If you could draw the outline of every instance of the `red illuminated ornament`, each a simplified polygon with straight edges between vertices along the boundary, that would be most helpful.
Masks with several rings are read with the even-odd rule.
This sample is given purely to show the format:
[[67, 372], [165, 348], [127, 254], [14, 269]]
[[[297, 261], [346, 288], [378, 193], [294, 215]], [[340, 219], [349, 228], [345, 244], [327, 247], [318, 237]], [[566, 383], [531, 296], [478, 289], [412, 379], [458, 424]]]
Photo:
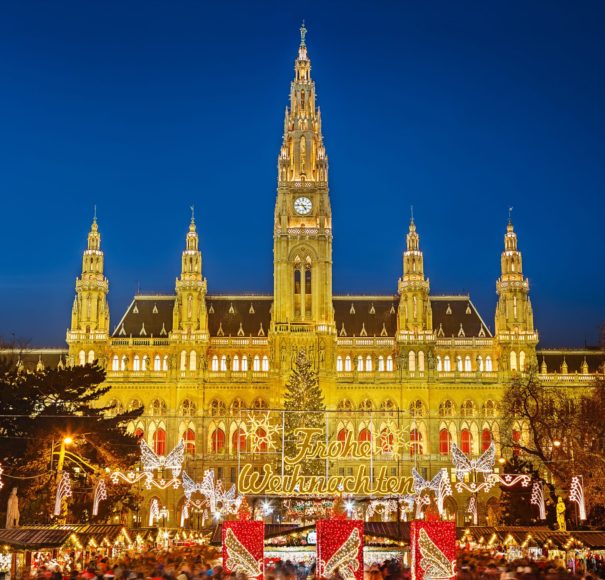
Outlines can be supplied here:
[[331, 577], [338, 571], [343, 580], [363, 580], [363, 551], [364, 523], [360, 520], [318, 520], [317, 525], [317, 549], [318, 577]]
[[247, 577], [262, 579], [264, 570], [264, 521], [227, 521], [222, 524], [222, 537], [223, 565], [227, 573], [243, 574]]
[[446, 580], [455, 577], [455, 548], [456, 536], [455, 523], [448, 521], [412, 521], [410, 530], [412, 561], [411, 569], [412, 575], [412, 580]]

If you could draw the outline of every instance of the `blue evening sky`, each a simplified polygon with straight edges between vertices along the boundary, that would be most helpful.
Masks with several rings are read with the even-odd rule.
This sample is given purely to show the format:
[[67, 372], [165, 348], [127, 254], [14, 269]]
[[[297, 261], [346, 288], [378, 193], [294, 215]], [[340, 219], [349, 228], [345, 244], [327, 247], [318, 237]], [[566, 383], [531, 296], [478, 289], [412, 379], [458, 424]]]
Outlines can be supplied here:
[[272, 292], [272, 226], [278, 152], [301, 19], [307, 19], [309, 52], [323, 116], [334, 218], [334, 290], [340, 293], [391, 293], [396, 291], [411, 203], [414, 207], [432, 293], [469, 293], [492, 329], [507, 207], [511, 206], [543, 346], [595, 344], [605, 318], [605, 33], [604, 1], [399, 2], [157, 1], [19, 1], [0, 3], [0, 337], [28, 339], [35, 345], [63, 345], [93, 206], [96, 202], [111, 293], [112, 329], [135, 292], [172, 292], [192, 203], [195, 207], [210, 292]]

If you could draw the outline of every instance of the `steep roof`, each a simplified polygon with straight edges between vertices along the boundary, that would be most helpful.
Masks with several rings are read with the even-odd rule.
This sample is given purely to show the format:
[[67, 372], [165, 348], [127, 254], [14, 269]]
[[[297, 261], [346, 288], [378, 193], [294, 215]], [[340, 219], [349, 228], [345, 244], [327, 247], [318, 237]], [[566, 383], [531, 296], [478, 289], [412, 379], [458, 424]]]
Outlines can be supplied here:
[[538, 365], [540, 369], [543, 361], [546, 363], [547, 373], [557, 372], [561, 372], [562, 367], [564, 360], [567, 365], [567, 374], [581, 373], [584, 361], [586, 361], [589, 373], [596, 373], [605, 363], [605, 352], [596, 348], [586, 348], [584, 349], [541, 349], [537, 351]]
[[172, 328], [172, 319], [175, 297], [168, 295], [136, 295], [122, 318], [115, 328], [112, 337], [132, 337], [136, 338], [145, 337], [167, 337]]
[[458, 337], [462, 336], [469, 337], [491, 337], [492, 335], [489, 329], [483, 320], [475, 306], [468, 295], [454, 296], [430, 296], [433, 316], [433, 328], [437, 334], [437, 337]]

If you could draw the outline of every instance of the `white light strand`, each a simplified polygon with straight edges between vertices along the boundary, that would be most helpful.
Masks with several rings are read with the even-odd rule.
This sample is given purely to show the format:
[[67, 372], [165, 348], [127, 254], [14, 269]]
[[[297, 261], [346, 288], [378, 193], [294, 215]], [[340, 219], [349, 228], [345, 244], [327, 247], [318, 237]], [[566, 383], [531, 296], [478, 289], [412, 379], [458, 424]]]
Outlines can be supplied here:
[[110, 477], [113, 484], [117, 484], [121, 480], [129, 484], [133, 484], [144, 479], [144, 485], [145, 489], [150, 490], [154, 487], [163, 490], [173, 486], [174, 490], [179, 488], [181, 484], [181, 479], [174, 477], [168, 480], [163, 479], [157, 480], [153, 479], [153, 473], [149, 472], [138, 472], [130, 471], [126, 473], [119, 471], [113, 471]]
[[400, 498], [399, 503], [401, 507], [401, 521], [407, 521], [408, 513], [412, 513], [414, 510], [415, 502], [418, 497], [414, 494], [406, 494]]
[[541, 520], [545, 520], [546, 518], [545, 499], [544, 501], [543, 484], [537, 481], [532, 484], [532, 491], [530, 501], [530, 503], [537, 506], [539, 510], [539, 516]]
[[507, 487], [511, 487], [521, 482], [521, 487], [528, 487], [531, 481], [531, 476], [524, 474], [493, 474], [489, 477], [496, 482]]
[[61, 479], [57, 488], [54, 510], [54, 515], [58, 517], [61, 513], [62, 502], [64, 498], [67, 498], [72, 496], [71, 484], [70, 477], [68, 472], [62, 472]]
[[469, 500], [468, 508], [467, 509], [467, 513], [471, 513], [473, 516], [473, 524], [477, 526], [478, 520], [478, 509], [476, 495], [472, 495]]
[[105, 481], [104, 479], [100, 479], [97, 484], [95, 488], [93, 503], [92, 516], [98, 516], [98, 510], [100, 501], [107, 500], [107, 491]]
[[579, 519], [583, 521], [587, 519], [586, 513], [584, 492], [581, 480], [579, 476], [573, 476], [571, 482], [571, 487], [570, 491], [569, 500], [577, 503], [579, 510]]
[[155, 521], [159, 520], [160, 514], [159, 502], [157, 498], [154, 498], [150, 504], [149, 525], [151, 527], [153, 526]]
[[187, 519], [189, 519], [189, 500], [186, 500], [183, 505], [180, 522], [180, 527], [183, 528]]
[[3, 469], [1, 465], [0, 466], [0, 489], [4, 486], [4, 482], [3, 484], [1, 477], [3, 472]]

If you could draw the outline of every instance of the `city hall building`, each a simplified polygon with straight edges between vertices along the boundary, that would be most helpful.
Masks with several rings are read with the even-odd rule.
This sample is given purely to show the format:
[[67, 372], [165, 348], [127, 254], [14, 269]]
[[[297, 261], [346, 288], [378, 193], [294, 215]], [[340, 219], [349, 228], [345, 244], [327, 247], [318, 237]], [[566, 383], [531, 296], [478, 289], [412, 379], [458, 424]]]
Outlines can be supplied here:
[[[333, 218], [330, 199], [328, 157], [322, 134], [322, 124], [303, 28], [284, 123], [283, 142], [278, 154], [273, 237], [274, 294], [213, 294], [204, 274], [195, 221], [193, 215], [185, 235], [180, 272], [173, 295], [135, 295], [125, 313], [110, 316], [100, 230], [94, 219], [76, 285], [66, 349], [32, 349], [22, 354], [18, 364], [26, 368], [83, 364], [97, 360], [107, 370], [107, 382], [112, 387], [104, 402], [114, 401], [117, 410], [144, 406], [144, 414], [132, 428], [159, 454], [167, 454], [182, 438], [186, 446], [185, 471], [198, 482], [209, 467], [230, 487], [244, 463], [280, 463], [280, 441], [275, 448], [266, 441], [251, 449], [248, 416], [269, 411], [270, 420], [281, 426], [284, 388], [299, 350], [304, 349], [318, 376], [327, 409], [326, 424], [330, 439], [369, 441], [394, 423], [407, 432], [409, 443], [406, 453], [389, 453], [377, 445], [371, 468], [386, 466], [389, 475], [409, 476], [413, 465], [427, 478], [450, 464], [450, 442], [456, 442], [463, 452], [477, 457], [494, 441], [500, 446], [499, 401], [504, 387], [516, 373], [524, 373], [530, 364], [538, 367], [541, 382], [578, 388], [590, 384], [604, 360], [599, 350], [541, 350], [518, 238], [511, 221], [505, 226], [493, 332], [468, 295], [433, 295], [425, 269], [419, 229], [413, 219], [409, 223], [400, 279], [392, 281], [394, 292], [388, 295], [334, 295], [332, 289]], [[183, 494], [181, 489], [161, 493], [161, 503], [168, 507], [170, 524], [177, 525]], [[467, 506], [459, 495], [447, 500], [448, 513], [462, 522]], [[345, 475], [356, 469], [355, 462], [342, 461], [331, 463], [329, 469]], [[486, 493], [480, 502], [480, 522], [490, 516]], [[518, 437], [525, 437], [520, 424]]]

